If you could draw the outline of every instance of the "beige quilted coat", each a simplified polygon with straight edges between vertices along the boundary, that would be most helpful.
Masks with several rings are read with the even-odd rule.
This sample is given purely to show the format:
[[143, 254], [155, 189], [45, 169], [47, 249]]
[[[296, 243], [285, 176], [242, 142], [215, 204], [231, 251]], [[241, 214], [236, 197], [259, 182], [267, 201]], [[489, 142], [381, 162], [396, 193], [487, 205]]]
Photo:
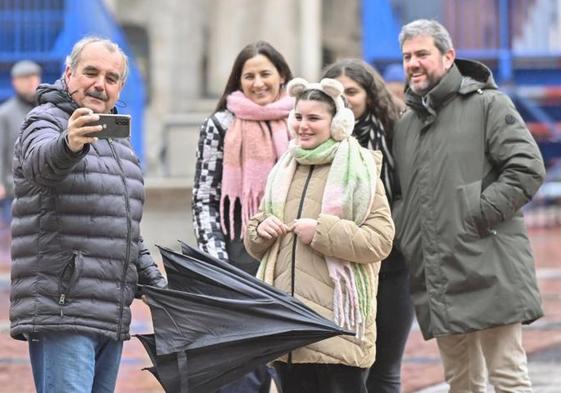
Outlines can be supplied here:
[[[291, 266], [294, 255], [295, 265], [295, 278], [294, 293], [297, 298], [327, 319], [333, 320], [333, 284], [328, 274], [327, 266], [323, 256], [327, 255], [358, 263], [373, 263], [375, 276], [370, 279], [374, 283], [373, 296], [376, 296], [380, 263], [390, 252], [394, 235], [394, 226], [382, 182], [378, 179], [375, 198], [370, 214], [367, 219], [360, 227], [352, 221], [341, 219], [335, 216], [320, 213], [321, 209], [321, 201], [330, 165], [313, 166], [299, 165], [290, 186], [285, 207], [285, 223], [289, 224], [298, 217], [299, 209], [301, 218], [311, 218], [319, 220], [316, 232], [310, 245], [305, 245], [291, 232], [282, 237], [272, 285], [289, 293], [291, 289]], [[376, 309], [373, 301], [374, 307], [367, 321], [365, 336], [360, 340], [351, 336], [339, 336], [292, 351], [292, 363], [306, 363], [339, 364], [363, 368], [370, 367], [375, 359], [376, 326], [375, 321]], [[267, 217], [262, 211], [250, 220], [244, 240], [245, 247], [258, 261], [274, 242], [260, 237], [255, 229]], [[382, 154], [374, 151], [378, 169], [381, 167]]]

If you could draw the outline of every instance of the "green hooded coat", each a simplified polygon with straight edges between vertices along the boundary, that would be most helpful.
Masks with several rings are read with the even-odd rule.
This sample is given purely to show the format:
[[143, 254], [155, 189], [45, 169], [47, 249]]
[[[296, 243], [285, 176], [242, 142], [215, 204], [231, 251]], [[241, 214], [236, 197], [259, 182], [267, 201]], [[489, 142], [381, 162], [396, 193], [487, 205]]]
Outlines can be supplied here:
[[419, 323], [425, 339], [443, 335], [458, 334], [519, 322], [530, 323], [543, 315], [535, 274], [534, 262], [521, 210], [542, 184], [545, 173], [542, 157], [534, 140], [510, 99], [498, 90], [489, 69], [480, 63], [457, 59], [454, 65], [434, 88], [423, 98], [408, 90], [406, 100], [410, 108], [396, 126], [393, 147], [403, 198], [394, 209], [398, 243], [409, 264], [411, 276], [411, 291]]

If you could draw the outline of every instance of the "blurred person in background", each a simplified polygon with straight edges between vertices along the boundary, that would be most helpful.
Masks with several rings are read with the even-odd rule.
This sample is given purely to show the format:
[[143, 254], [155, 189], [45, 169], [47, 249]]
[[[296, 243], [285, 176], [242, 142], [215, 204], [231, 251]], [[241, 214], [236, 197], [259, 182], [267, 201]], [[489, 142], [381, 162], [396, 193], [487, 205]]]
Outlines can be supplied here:
[[[399, 105], [377, 71], [360, 59], [344, 59], [327, 66], [322, 77], [333, 78], [342, 83], [346, 99], [356, 119], [353, 131], [353, 135], [364, 148], [381, 151], [383, 156], [381, 176], [390, 206], [400, 197], [399, 186], [395, 176], [395, 166], [391, 151], [394, 124], [398, 120], [403, 104]], [[381, 264], [378, 283], [376, 325], [377, 336], [376, 343], [376, 359], [370, 370], [366, 386], [370, 393], [399, 393], [401, 389], [401, 362], [414, 315], [409, 290], [409, 278], [407, 266], [399, 250], [394, 247], [390, 255]], [[400, 67], [400, 73], [404, 74]]]
[[345, 107], [342, 84], [333, 79], [325, 78], [319, 83], [309, 83], [300, 78], [294, 78], [288, 85], [288, 93], [296, 98], [295, 108], [289, 123], [296, 138], [291, 141], [289, 150], [269, 174], [264, 201], [260, 210], [250, 221], [244, 241], [250, 253], [261, 260], [259, 278], [297, 298], [320, 315], [355, 333], [355, 336], [339, 336], [297, 349], [273, 363], [280, 376], [283, 393], [368, 393], [365, 384], [368, 371], [376, 356], [376, 296], [380, 263], [390, 253], [394, 232], [390, 209], [380, 177], [382, 153], [362, 148], [352, 135], [354, 119], [352, 111]]
[[0, 106], [0, 199], [2, 224], [9, 224], [11, 217], [11, 204], [14, 196], [12, 172], [12, 164], [14, 149], [14, 145], [24, 119], [27, 114], [35, 105], [35, 92], [41, 81], [42, 68], [36, 63], [28, 60], [23, 60], [14, 64], [11, 70], [11, 80], [15, 95]]
[[[243, 48], [235, 59], [224, 91], [213, 114], [205, 120], [201, 127], [196, 159], [196, 167], [192, 203], [195, 234], [199, 248], [206, 253], [230, 263], [252, 275], [256, 274], [259, 263], [246, 252], [242, 238], [249, 218], [256, 213], [264, 193], [267, 175], [279, 158], [287, 150], [289, 139], [287, 118], [294, 101], [285, 94], [285, 85], [293, 77], [290, 68], [282, 55], [267, 42], [258, 41]], [[269, 372], [264, 365], [240, 380], [220, 389], [221, 393], [268, 393], [270, 384]]]
[[128, 74], [128, 60], [123, 51], [112, 41], [96, 37], [85, 37], [74, 45], [61, 78], [52, 84], [41, 84], [37, 90], [37, 106], [27, 115], [15, 144], [14, 169], [15, 198], [13, 203], [11, 284], [10, 299], [10, 334], [14, 339], [27, 340], [35, 385], [38, 393], [108, 393], [114, 391], [124, 340], [130, 339], [131, 303], [138, 294], [137, 283], [161, 287], [166, 286], [166, 282], [144, 244], [140, 232], [140, 223], [143, 211], [144, 193], [142, 169], [128, 139], [95, 138], [95, 133], [102, 130], [102, 126], [90, 124], [99, 119], [99, 113], [116, 113], [115, 103], [119, 98]]
[[543, 182], [545, 171], [540, 150], [510, 98], [498, 90], [490, 70], [480, 62], [457, 59], [449, 33], [439, 22], [421, 19], [403, 26], [399, 38], [407, 81], [406, 102], [409, 109], [395, 125], [393, 150], [402, 197], [399, 208], [394, 216], [397, 228], [397, 244], [408, 262], [411, 279], [411, 293], [419, 325], [425, 339], [436, 338], [450, 392], [486, 393], [488, 379], [497, 392], [527, 393], [532, 391], [522, 339], [522, 324], [528, 324], [543, 316], [533, 257], [521, 209], [532, 197]]

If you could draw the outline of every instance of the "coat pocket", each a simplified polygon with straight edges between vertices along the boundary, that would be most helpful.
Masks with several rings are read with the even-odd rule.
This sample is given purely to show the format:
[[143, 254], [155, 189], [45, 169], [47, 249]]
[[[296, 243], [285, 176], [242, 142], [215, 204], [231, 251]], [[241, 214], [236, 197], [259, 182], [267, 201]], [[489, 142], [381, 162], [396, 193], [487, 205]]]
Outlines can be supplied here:
[[[58, 302], [60, 306], [65, 306], [70, 301], [70, 296], [80, 277], [83, 265], [83, 255], [81, 251], [74, 250], [70, 259], [64, 266], [58, 278]], [[61, 313], [62, 315], [62, 308]]]
[[481, 180], [457, 187], [458, 221], [459, 228], [458, 229], [458, 234], [462, 234], [479, 238], [484, 231], [482, 231], [480, 202], [481, 198], [481, 182]]

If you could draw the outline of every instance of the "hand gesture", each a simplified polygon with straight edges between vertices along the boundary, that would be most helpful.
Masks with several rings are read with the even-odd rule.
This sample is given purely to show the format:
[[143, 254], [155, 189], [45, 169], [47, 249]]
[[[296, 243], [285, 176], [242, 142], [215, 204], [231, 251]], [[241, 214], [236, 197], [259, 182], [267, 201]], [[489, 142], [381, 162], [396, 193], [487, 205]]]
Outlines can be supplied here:
[[70, 150], [76, 153], [81, 151], [86, 143], [93, 143], [97, 141], [97, 138], [88, 135], [102, 130], [102, 125], [87, 125], [98, 120], [100, 117], [88, 108], [77, 108], [69, 118], [67, 130], [68, 131], [67, 140], [68, 146]]
[[282, 235], [286, 234], [289, 230], [288, 226], [285, 224], [278, 218], [274, 216], [270, 216], [258, 225], [257, 230], [258, 235], [266, 239], [275, 239]]
[[314, 236], [316, 227], [318, 224], [317, 220], [308, 218], [300, 218], [302, 219], [297, 219], [293, 222], [292, 226], [292, 230], [299, 238], [304, 244], [310, 244]]

